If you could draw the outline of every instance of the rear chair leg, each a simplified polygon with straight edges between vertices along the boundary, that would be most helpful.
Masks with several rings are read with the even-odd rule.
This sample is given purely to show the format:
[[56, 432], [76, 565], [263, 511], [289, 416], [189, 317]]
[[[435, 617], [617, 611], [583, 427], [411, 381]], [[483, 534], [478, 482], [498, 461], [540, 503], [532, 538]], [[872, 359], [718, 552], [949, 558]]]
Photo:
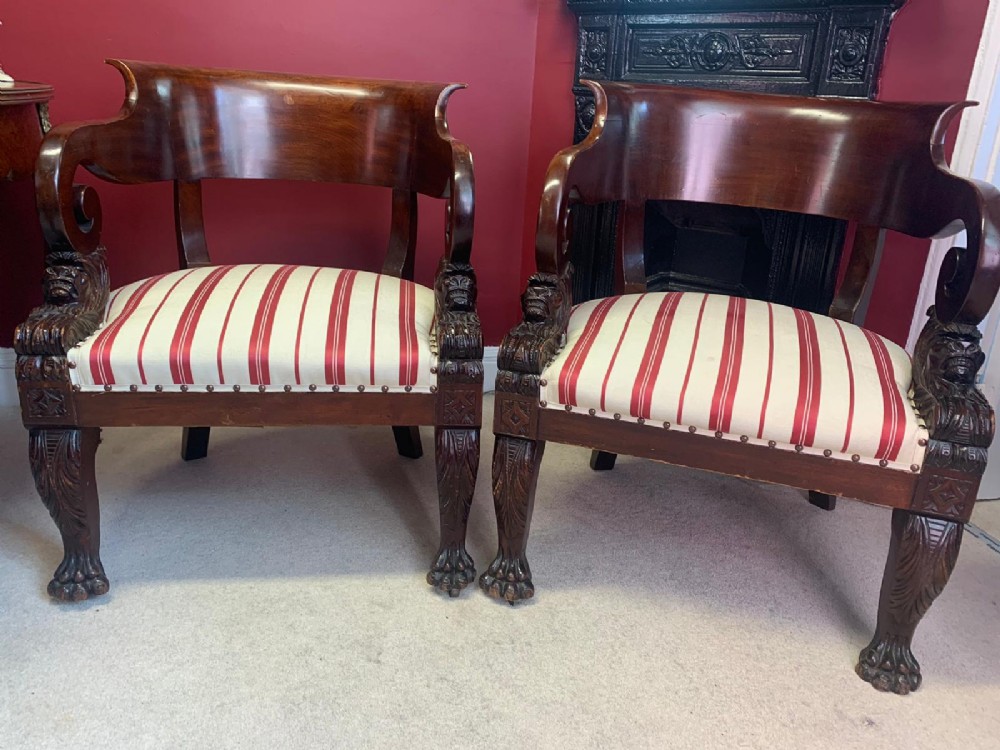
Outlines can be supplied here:
[[29, 431], [29, 458], [37, 489], [59, 530], [63, 539], [64, 557], [48, 587], [49, 596], [62, 601], [78, 601], [107, 593], [110, 587], [99, 556], [100, 540], [99, 506], [95, 475], [95, 457], [100, 438], [100, 428], [64, 429], [50, 429], [34, 428]]
[[505, 600], [510, 603], [531, 598], [534, 592], [530, 569], [525, 553], [533, 508], [539, 469], [545, 445], [544, 441], [535, 441], [498, 434], [495, 445], [493, 467], [493, 490], [499, 541], [499, 549], [496, 557], [487, 570], [480, 578], [480, 587], [491, 597]]
[[207, 456], [210, 433], [210, 427], [183, 427], [181, 454], [182, 460], [189, 461], [202, 459]]
[[[480, 428], [467, 428], [435, 427], [435, 449], [439, 496], [440, 524], [440, 546], [427, 578], [428, 584], [457, 598], [463, 588], [475, 580], [475, 565], [465, 546], [467, 525], [478, 471], [480, 448]], [[394, 431], [414, 428], [394, 428]]]
[[421, 458], [423, 454], [420, 434], [418, 426], [393, 426], [392, 429], [397, 448], [398, 454], [401, 456], [413, 459], [417, 459]]
[[837, 497], [829, 494], [810, 490], [808, 493], [808, 499], [809, 503], [824, 510], [831, 511], [835, 510], [837, 502]]
[[595, 471], [609, 471], [613, 469], [615, 465], [617, 454], [598, 450], [593, 450], [591, 455], [590, 464], [590, 468]]
[[876, 633], [870, 644], [861, 651], [856, 669], [859, 676], [877, 689], [904, 695], [918, 688], [921, 682], [920, 668], [909, 647], [917, 624], [948, 581], [958, 556], [964, 524], [915, 514], [898, 508], [892, 513], [891, 540], [881, 590]]

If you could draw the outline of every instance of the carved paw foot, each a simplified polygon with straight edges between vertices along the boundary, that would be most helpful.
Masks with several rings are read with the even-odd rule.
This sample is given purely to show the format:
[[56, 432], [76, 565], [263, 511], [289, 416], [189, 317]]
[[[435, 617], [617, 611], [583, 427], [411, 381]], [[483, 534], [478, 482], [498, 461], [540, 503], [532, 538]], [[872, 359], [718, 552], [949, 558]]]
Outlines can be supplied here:
[[489, 568], [480, 578], [480, 586], [484, 592], [492, 598], [507, 600], [510, 604], [532, 598], [534, 594], [534, 589], [531, 579], [530, 567], [524, 556], [506, 558], [502, 554], [498, 554], [497, 558], [493, 561]]
[[920, 667], [909, 646], [890, 636], [880, 639], [877, 635], [868, 646], [861, 651], [856, 669], [857, 674], [877, 690], [905, 695], [917, 689], [921, 682]]
[[443, 592], [447, 592], [451, 597], [457, 597], [464, 588], [475, 580], [475, 571], [474, 562], [463, 546], [457, 548], [448, 547], [441, 550], [427, 576], [427, 583]]
[[53, 578], [48, 585], [47, 591], [50, 596], [61, 601], [81, 601], [93, 596], [105, 595], [109, 590], [109, 583], [100, 560], [85, 553], [68, 554], [56, 571]]

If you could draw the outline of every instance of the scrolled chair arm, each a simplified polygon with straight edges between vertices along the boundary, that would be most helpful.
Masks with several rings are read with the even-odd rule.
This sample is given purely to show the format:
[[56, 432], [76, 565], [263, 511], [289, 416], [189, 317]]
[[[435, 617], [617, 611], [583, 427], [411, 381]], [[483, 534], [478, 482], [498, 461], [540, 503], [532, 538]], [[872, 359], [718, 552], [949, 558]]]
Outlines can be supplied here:
[[572, 305], [571, 279], [572, 268], [568, 258], [570, 234], [571, 208], [578, 202], [595, 203], [625, 199], [622, 127], [624, 117], [617, 100], [609, 99], [599, 83], [582, 81], [593, 93], [595, 105], [594, 122], [586, 138], [578, 144], [560, 151], [551, 161], [546, 174], [536, 230], [536, 273], [529, 278], [527, 287], [521, 299], [523, 319], [505, 338], [500, 348], [498, 388], [530, 396], [538, 390], [538, 377], [563, 345]]

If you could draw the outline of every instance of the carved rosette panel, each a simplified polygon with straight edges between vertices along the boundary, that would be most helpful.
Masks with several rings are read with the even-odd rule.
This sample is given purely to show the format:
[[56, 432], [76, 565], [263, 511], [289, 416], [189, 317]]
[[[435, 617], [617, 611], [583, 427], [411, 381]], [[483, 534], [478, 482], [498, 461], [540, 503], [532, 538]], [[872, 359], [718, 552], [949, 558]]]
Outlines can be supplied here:
[[481, 384], [462, 384], [452, 384], [442, 389], [438, 401], [438, 410], [437, 425], [442, 426], [451, 426], [464, 427], [479, 426], [481, 419], [481, 407], [482, 389]]
[[932, 474], [927, 477], [925, 491], [921, 493], [919, 510], [956, 518], [966, 519], [971, 512], [979, 482], [974, 479]]
[[500, 393], [497, 398], [494, 431], [499, 434], [532, 439], [537, 436], [537, 420], [538, 412], [535, 398], [506, 393]]
[[581, 28], [579, 35], [579, 77], [584, 78], [605, 78], [609, 76], [610, 52], [610, 31], [606, 29], [591, 29]]
[[836, 29], [832, 47], [828, 79], [837, 82], [862, 82], [866, 76], [866, 69], [875, 32], [874, 27], [842, 27]]

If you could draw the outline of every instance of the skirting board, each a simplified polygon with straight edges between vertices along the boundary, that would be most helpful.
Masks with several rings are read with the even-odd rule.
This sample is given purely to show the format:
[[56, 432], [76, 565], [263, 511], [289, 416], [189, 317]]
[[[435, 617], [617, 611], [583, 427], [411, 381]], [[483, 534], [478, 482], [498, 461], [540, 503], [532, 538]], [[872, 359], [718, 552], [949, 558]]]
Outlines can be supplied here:
[[[14, 407], [18, 405], [18, 401], [14, 369], [16, 356], [12, 348], [0, 348], [0, 408]], [[484, 356], [484, 392], [493, 392], [497, 373], [497, 365], [498, 347], [485, 347]]]

